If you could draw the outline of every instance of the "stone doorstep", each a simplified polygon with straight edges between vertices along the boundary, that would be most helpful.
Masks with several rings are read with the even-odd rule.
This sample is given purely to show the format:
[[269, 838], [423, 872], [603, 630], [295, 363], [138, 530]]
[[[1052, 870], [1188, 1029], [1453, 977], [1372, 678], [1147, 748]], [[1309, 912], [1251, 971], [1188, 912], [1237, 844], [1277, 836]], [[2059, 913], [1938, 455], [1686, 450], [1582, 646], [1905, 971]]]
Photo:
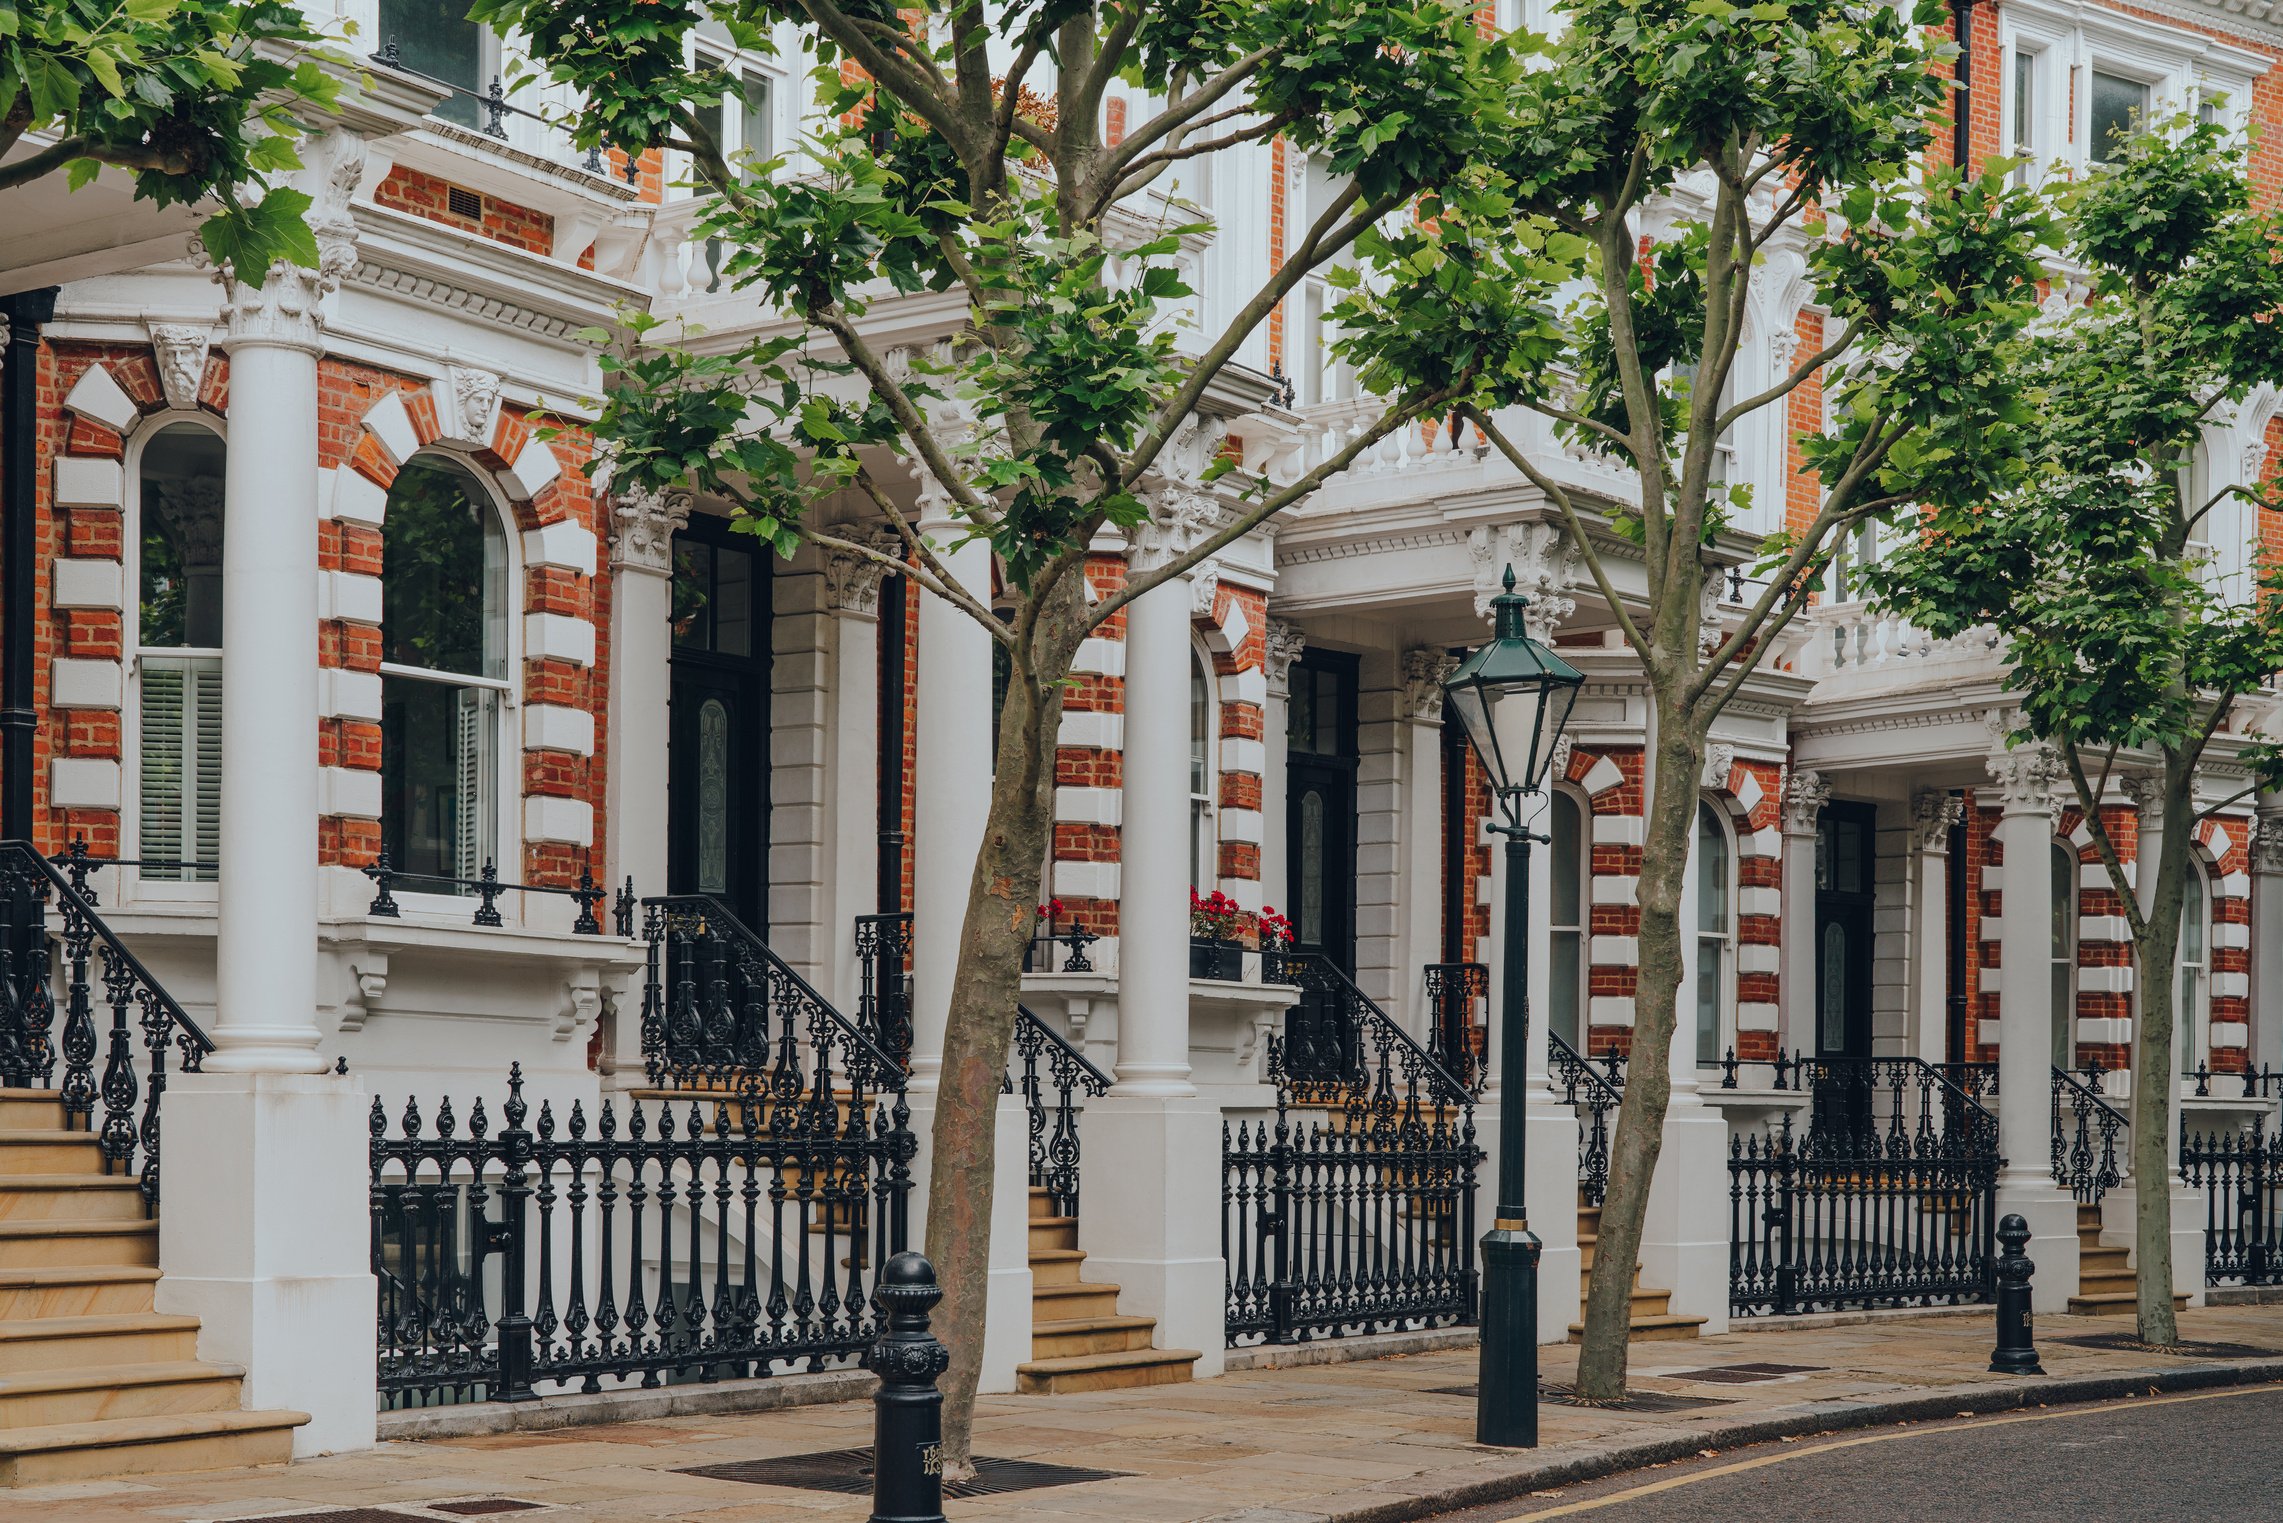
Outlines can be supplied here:
[[496, 1402], [381, 1412], [377, 1420], [378, 1439], [417, 1441], [646, 1421], [669, 1417], [758, 1412], [870, 1399], [876, 1384], [875, 1376], [859, 1368], [741, 1379], [541, 1396], [525, 1402]]
[[1316, 1339], [1292, 1344], [1264, 1344], [1226, 1349], [1224, 1369], [1229, 1372], [1265, 1371], [1367, 1360], [1472, 1347], [1479, 1343], [1479, 1327], [1465, 1326]]
[[1497, 1472], [1431, 1490], [1416, 1489], [1419, 1478], [1383, 1485], [1366, 1483], [1347, 1493], [1350, 1503], [1328, 1511], [1274, 1506], [1233, 1510], [1200, 1523], [1205, 1523], [1407, 1523], [1462, 1509], [1513, 1501], [1534, 1491], [1579, 1483], [1696, 1456], [1702, 1449], [1730, 1449], [1795, 1437], [1969, 1415], [1989, 1415], [2033, 1406], [2095, 1402], [2145, 1394], [2181, 1392], [2283, 1381], [2283, 1358], [1969, 1384], [1923, 1393], [1809, 1401], [1728, 1419], [1696, 1418], [1680, 1431], [1591, 1444], [1569, 1457], [1501, 1466], [1501, 1457], [1488, 1458], [1481, 1468]]

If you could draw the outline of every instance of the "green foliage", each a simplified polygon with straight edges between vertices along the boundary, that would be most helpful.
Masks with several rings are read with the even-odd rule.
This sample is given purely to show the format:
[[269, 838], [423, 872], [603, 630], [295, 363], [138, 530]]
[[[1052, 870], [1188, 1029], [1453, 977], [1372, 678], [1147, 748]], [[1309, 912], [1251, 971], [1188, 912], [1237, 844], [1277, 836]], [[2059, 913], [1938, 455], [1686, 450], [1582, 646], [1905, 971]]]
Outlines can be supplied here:
[[314, 266], [318, 249], [303, 220], [309, 201], [297, 191], [268, 184], [271, 176], [297, 167], [295, 113], [332, 103], [336, 86], [312, 50], [322, 39], [286, 0], [0, 0], [0, 150], [31, 132], [59, 139], [0, 170], [0, 189], [60, 169], [74, 190], [92, 181], [104, 164], [130, 172], [137, 197], [161, 206], [218, 202], [201, 233], [211, 253], [253, 283], [279, 258]]

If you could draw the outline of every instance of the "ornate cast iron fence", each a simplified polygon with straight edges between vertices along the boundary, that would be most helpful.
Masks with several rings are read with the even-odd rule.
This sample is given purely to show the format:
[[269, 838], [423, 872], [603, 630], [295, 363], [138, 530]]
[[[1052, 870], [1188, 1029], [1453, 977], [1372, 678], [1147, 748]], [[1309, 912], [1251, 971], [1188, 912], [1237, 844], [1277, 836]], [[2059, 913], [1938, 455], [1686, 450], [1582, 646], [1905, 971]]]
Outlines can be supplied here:
[[1437, 1062], [1448, 1072], [1478, 1092], [1484, 1080], [1487, 1057], [1487, 1026], [1477, 1019], [1478, 1002], [1487, 999], [1489, 983], [1487, 965], [1478, 962], [1432, 963], [1424, 967], [1424, 990], [1433, 1019], [1433, 1052]]
[[[1273, 1121], [1223, 1123], [1223, 1248], [1227, 1272], [1226, 1326], [1228, 1337], [1281, 1343], [1397, 1328], [1472, 1323], [1477, 1315], [1474, 1194], [1477, 1167], [1484, 1156], [1475, 1139], [1472, 1092], [1331, 965], [1315, 955], [1277, 954], [1269, 978], [1299, 986], [1285, 1039], [1271, 1038], [1267, 1062], [1278, 1096]], [[1293, 1037], [1305, 1043], [1294, 1062]]]
[[[108, 864], [89, 857], [82, 840], [62, 859], [64, 871], [23, 841], [0, 842], [0, 1087], [55, 1089], [63, 1102], [68, 1127], [96, 1132], [107, 1173], [137, 1176], [147, 1211], [155, 1211], [160, 1191], [160, 1116], [172, 1052], [183, 1071], [195, 1071], [214, 1044], [99, 917], [87, 889], [89, 871]], [[64, 999], [60, 1013], [55, 1000], [59, 981]]]
[[860, 976], [857, 1020], [864, 1031], [900, 1064], [908, 1064], [913, 1037], [908, 993], [913, 924], [911, 913], [862, 915], [854, 919], [854, 936]]
[[408, 1100], [394, 1125], [377, 1097], [371, 1114], [370, 1255], [380, 1286], [378, 1388], [388, 1407], [532, 1398], [543, 1390], [599, 1392], [606, 1380], [656, 1387], [664, 1380], [758, 1376], [860, 1354], [877, 1333], [870, 1296], [880, 1267], [907, 1243], [912, 1138], [900, 1080], [882, 1094], [865, 1061], [836, 1066], [831, 1043], [813, 1045], [805, 1069], [787, 1068], [737, 1093], [603, 1101], [592, 1119], [577, 1102], [562, 1120], [546, 1102], [530, 1128], [520, 1067], [512, 1069], [496, 1132], [479, 1098], [462, 1124], [446, 1099], [430, 1121]]
[[1563, 1087], [1565, 1101], [1572, 1106], [1580, 1122], [1579, 1175], [1579, 1203], [1587, 1208], [1599, 1207], [1605, 1199], [1608, 1180], [1612, 1119], [1622, 1100], [1625, 1058], [1613, 1053], [1603, 1057], [1599, 1070], [1558, 1033], [1549, 1031], [1550, 1078]]
[[1737, 1315], [1988, 1301], [1993, 1292], [1996, 1175], [1999, 1163], [1996, 1117], [1934, 1067], [1916, 1059], [1811, 1060], [1805, 1070], [1812, 1098], [1808, 1131], [1796, 1136], [1787, 1112], [1774, 1128], [1731, 1140], [1731, 1310]]
[[2051, 1162], [2054, 1182], [2083, 1204], [2097, 1204], [2121, 1179], [2121, 1140], [2127, 1130], [2127, 1119], [2103, 1094], [2103, 1070], [2096, 1064], [2078, 1073], [2058, 1068], [2052, 1070]]
[[2248, 1130], [2185, 1134], [2179, 1151], [2183, 1182], [2204, 1192], [2206, 1200], [2205, 1275], [2206, 1284], [2272, 1285], [2283, 1282], [2283, 1133], [2268, 1134], [2263, 1116]]
[[1100, 1096], [1109, 1087], [1109, 1077], [1027, 1007], [1018, 1005], [1013, 1044], [1021, 1072], [1009, 1075], [1009, 1088], [1023, 1097], [1028, 1117], [1029, 1185], [1048, 1191], [1052, 1215], [1074, 1217], [1078, 1214], [1081, 1151], [1079, 1130], [1080, 1096]]

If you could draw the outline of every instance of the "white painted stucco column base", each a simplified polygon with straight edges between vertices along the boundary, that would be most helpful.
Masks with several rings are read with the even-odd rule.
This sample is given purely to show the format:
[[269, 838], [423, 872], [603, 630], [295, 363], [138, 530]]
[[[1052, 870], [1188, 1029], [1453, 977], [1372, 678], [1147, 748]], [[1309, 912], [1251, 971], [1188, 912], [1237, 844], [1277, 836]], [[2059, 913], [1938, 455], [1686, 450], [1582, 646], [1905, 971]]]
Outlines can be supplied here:
[[[1579, 1124], [1572, 1108], [1552, 1096], [1532, 1097], [1525, 1112], [1528, 1226], [1541, 1240], [1538, 1307], [1540, 1344], [1560, 1344], [1567, 1340], [1569, 1326], [1581, 1316], [1581, 1254], [1577, 1234]], [[1478, 1144], [1487, 1156], [1478, 1167], [1475, 1201], [1476, 1242], [1494, 1221], [1498, 1186], [1498, 1131], [1503, 1107], [1500, 1095], [1489, 1092], [1474, 1110]]]
[[1122, 1084], [1085, 1104], [1078, 1241], [1086, 1254], [1086, 1279], [1118, 1284], [1120, 1313], [1156, 1318], [1155, 1347], [1193, 1351], [1199, 1355], [1193, 1373], [1203, 1379], [1223, 1373], [1226, 1338], [1226, 1273], [1221, 1252], [1221, 1111], [1216, 1103], [1193, 1096], [1180, 1098], [1125, 1093]]
[[1725, 1116], [1716, 1108], [1704, 1106], [1692, 1091], [1684, 1096], [1677, 1087], [1663, 1127], [1661, 1153], [1648, 1198], [1640, 1257], [1640, 1285], [1668, 1291], [1673, 1314], [1706, 1318], [1700, 1334], [1711, 1337], [1729, 1330], [1729, 1224], [1728, 1134]]
[[159, 1312], [200, 1318], [199, 1357], [243, 1367], [246, 1408], [308, 1412], [312, 1420], [294, 1433], [294, 1457], [368, 1448], [375, 1444], [376, 1283], [370, 1270], [367, 1201], [370, 1098], [353, 1076], [325, 1074], [176, 1074], [168, 1083], [165, 1123], [169, 1166], [160, 1221]]
[[[1032, 1358], [1032, 1277], [1029, 1265], [1028, 1217], [1028, 1116], [1019, 1095], [1002, 1095], [995, 1119], [990, 1261], [985, 1334], [978, 1388], [982, 1394], [1012, 1393], [1016, 1388], [1016, 1366]], [[936, 1090], [931, 1088], [911, 1094], [910, 1129], [919, 1147], [911, 1164], [913, 1184], [908, 1203], [910, 1246], [926, 1252]]]
[[[2173, 1294], [2187, 1297], [2190, 1305], [2201, 1306], [2207, 1303], [2204, 1273], [2207, 1200], [2202, 1188], [2186, 1186], [2174, 1172], [2170, 1177], [2170, 1227]], [[2127, 1248], [2129, 1261], [2137, 1268], [2138, 1183], [2130, 1177], [2103, 1195], [2100, 1242], [2105, 1246]]]
[[[2011, 1214], [2022, 1215], [2031, 1234], [2025, 1252], [2036, 1268], [2031, 1288], [2034, 1313], [2065, 1313], [2069, 1299], [2078, 1292], [2080, 1269], [2080, 1244], [2077, 1232], [2076, 1202], [2070, 1194], [2053, 1185], [2049, 1175], [2009, 1168], [2000, 1174], [1996, 1208], [1998, 1221]], [[2198, 1267], [2202, 1263], [2199, 1232]]]

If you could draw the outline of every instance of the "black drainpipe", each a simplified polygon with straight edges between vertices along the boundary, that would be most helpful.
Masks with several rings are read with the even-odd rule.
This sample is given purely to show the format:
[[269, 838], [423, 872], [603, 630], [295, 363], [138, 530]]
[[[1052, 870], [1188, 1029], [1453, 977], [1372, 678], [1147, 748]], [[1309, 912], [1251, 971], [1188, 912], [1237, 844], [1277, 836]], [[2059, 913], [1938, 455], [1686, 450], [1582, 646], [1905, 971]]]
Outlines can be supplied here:
[[1971, 110], [1973, 70], [1972, 31], [1973, 0], [1952, 0], [1951, 7], [1958, 50], [1955, 65], [1953, 164], [1964, 170], [1969, 164], [1971, 147]]
[[0, 839], [31, 839], [33, 823], [34, 742], [38, 721], [34, 698], [37, 565], [37, 414], [40, 328], [53, 317], [58, 287], [45, 287], [0, 298], [8, 322], [7, 351], [0, 363], [0, 524], [0, 609], [0, 789]]
[[903, 811], [908, 580], [901, 575], [886, 576], [880, 592], [880, 688], [879, 761], [877, 784], [878, 855], [876, 873], [877, 913], [894, 914], [902, 910], [904, 851], [907, 835]]

